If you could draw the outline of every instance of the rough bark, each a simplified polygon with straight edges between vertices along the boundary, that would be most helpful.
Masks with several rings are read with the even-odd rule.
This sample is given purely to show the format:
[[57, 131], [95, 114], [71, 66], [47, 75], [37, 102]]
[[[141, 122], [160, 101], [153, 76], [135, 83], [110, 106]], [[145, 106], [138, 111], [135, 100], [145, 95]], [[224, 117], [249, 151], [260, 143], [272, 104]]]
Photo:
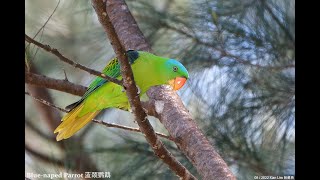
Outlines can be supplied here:
[[157, 117], [166, 128], [174, 140], [180, 150], [183, 152], [196, 168], [198, 172], [202, 175], [203, 179], [213, 179], [217, 180], [234, 179], [235, 178], [224, 161], [200, 130], [188, 111], [184, 106], [180, 98], [176, 93], [166, 86], [161, 86], [157, 87], [152, 87], [147, 93], [149, 97], [149, 101], [143, 105], [148, 110], [148, 114]]
[[[153, 115], [157, 116], [167, 129], [171, 136], [175, 138], [177, 145], [180, 149], [189, 159], [193, 164], [203, 179], [213, 179], [217, 180], [224, 179], [229, 179], [231, 180], [236, 179], [224, 161], [215, 150], [197, 126], [188, 111], [184, 106], [179, 97], [175, 92], [161, 87], [156, 87], [151, 89], [148, 93], [150, 100], [149, 105], [153, 107], [153, 112], [157, 112], [154, 103], [159, 102], [163, 103], [163, 110]], [[114, 27], [117, 35], [124, 48], [127, 50], [132, 49], [138, 50], [151, 51], [151, 47], [147, 42], [130, 12], [126, 4], [123, 0], [108, 0], [106, 9], [110, 18], [110, 20]], [[107, 15], [103, 8], [100, 12], [95, 6], [99, 18], [102, 18]], [[102, 3], [103, 1], [95, 0], [91, 2], [95, 3]]]
[[[151, 146], [155, 154], [167, 164], [171, 170], [172, 170], [179, 176], [183, 179], [196, 179], [181, 163], [174, 158], [161, 141], [156, 134], [148, 119], [146, 114], [141, 105], [140, 99], [138, 94], [138, 90], [135, 83], [131, 67], [127, 59], [126, 50], [123, 45], [124, 42], [120, 41], [118, 36], [115, 30], [115, 25], [111, 21], [111, 17], [115, 18], [113, 9], [120, 10], [126, 10], [130, 13], [127, 8], [127, 6], [123, 6], [116, 0], [115, 1], [111, 0], [107, 1], [106, 3], [100, 0], [92, 0], [93, 6], [98, 16], [98, 18], [104, 29], [108, 37], [119, 60], [121, 69], [121, 74], [123, 78], [123, 85], [125, 88], [131, 108], [137, 122], [142, 133], [144, 133], [146, 139]], [[130, 20], [134, 20], [132, 16], [128, 16], [127, 19], [120, 19], [124, 22], [130, 22]], [[137, 36], [132, 37], [137, 39]], [[131, 29], [124, 29], [129, 31]]]

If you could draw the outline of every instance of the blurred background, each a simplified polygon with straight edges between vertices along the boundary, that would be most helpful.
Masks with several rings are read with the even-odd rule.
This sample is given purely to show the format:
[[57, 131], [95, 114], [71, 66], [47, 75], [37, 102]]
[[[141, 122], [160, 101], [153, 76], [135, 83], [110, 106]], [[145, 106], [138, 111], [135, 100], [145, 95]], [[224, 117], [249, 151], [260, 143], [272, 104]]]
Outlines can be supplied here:
[[[177, 59], [185, 65], [191, 75], [187, 83], [178, 93], [200, 128], [230, 167], [239, 180], [251, 179], [256, 175], [295, 175], [295, 0], [197, 0], [126, 0], [128, 5], [140, 28], [157, 55]], [[112, 179], [177, 179], [176, 175], [169, 170], [166, 165], [157, 159], [149, 145], [141, 134], [91, 123], [68, 140], [56, 142], [53, 132], [60, 122], [63, 113], [34, 101], [31, 97], [25, 95], [25, 141], [26, 145], [25, 158], [25, 171], [36, 173], [83, 173], [87, 171], [110, 172]], [[58, 49], [65, 56], [90, 68], [101, 71], [108, 61], [115, 56], [112, 48], [89, 1], [85, 0], [25, 0], [25, 30], [26, 34], [45, 44]], [[54, 56], [30, 44], [26, 50], [26, 62], [32, 71], [55, 79], [64, 79], [66, 74], [69, 81], [85, 86], [89, 85], [94, 76], [73, 67], [60, 61]], [[25, 89], [35, 96], [46, 100], [60, 107], [64, 107], [79, 99], [80, 97], [58, 91], [36, 87], [26, 84]], [[116, 109], [109, 109], [100, 114], [96, 119], [133, 127], [138, 127], [130, 113]], [[178, 149], [174, 143], [162, 138], [163, 141], [176, 158], [194, 174], [199, 177], [194, 167]], [[156, 131], [168, 134], [165, 128], [154, 118], [149, 118]]]

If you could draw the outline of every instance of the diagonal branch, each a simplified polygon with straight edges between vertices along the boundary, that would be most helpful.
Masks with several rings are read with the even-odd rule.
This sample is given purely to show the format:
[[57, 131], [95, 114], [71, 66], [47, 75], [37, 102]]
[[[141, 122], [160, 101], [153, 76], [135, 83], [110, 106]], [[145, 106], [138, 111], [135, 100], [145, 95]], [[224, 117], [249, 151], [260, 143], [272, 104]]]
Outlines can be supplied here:
[[[53, 15], [56, 11], [60, 3], [60, 0], [59, 0], [56, 6], [53, 11], [50, 15], [46, 21], [42, 26], [37, 32], [34, 36], [33, 39], [35, 39], [39, 33], [40, 33], [43, 28], [43, 31], [45, 27], [49, 21], [52, 17]], [[25, 50], [26, 49], [29, 47], [30, 43], [26, 46]]]
[[[133, 73], [126, 56], [125, 52], [130, 49], [125, 49], [118, 36], [115, 30], [116, 26], [115, 24], [111, 22], [113, 20], [111, 16], [119, 18], [121, 20], [128, 22], [135, 22], [128, 9], [124, 1], [115, 0], [117, 1], [110, 0], [104, 2], [100, 0], [91, 0], [92, 4], [97, 14], [98, 18], [104, 29], [119, 60], [121, 69], [121, 73], [123, 78], [123, 82], [130, 105], [136, 120], [139, 126], [141, 131], [145, 134], [145, 138], [152, 147], [154, 153], [168, 165], [171, 170], [184, 179], [196, 179], [181, 163], [174, 158], [157, 136], [152, 127], [149, 121], [145, 112], [142, 108], [138, 93], [138, 90], [134, 81]], [[118, 16], [113, 16], [117, 13], [119, 13]], [[126, 14], [130, 14], [129, 16], [123, 16]], [[125, 26], [120, 28], [126, 28]], [[133, 48], [137, 49], [138, 47]], [[130, 32], [130, 30], [126, 29]]]
[[29, 72], [25, 72], [25, 82], [28, 84], [40, 87], [42, 87], [56, 90], [69, 93], [74, 95], [81, 96], [85, 93], [87, 88], [83, 86], [72, 83], [66, 80], [55, 79], [42, 75]]
[[33, 38], [34, 39], [35, 39], [37, 35], [41, 32], [41, 30], [45, 28], [45, 27], [52, 17], [56, 11], [59, 6], [60, 2], [60, 0], [59, 0], [56, 6], [53, 11], [50, 15], [46, 21], [38, 31]]
[[109, 81], [119, 85], [122, 86], [122, 82], [120, 80], [113, 78], [110, 77], [98, 71], [91, 69], [73, 61], [61, 54], [57, 49], [53, 48], [52, 49], [49, 45], [45, 45], [31, 38], [27, 35], [25, 35], [25, 41], [34, 44], [39, 47], [53, 54], [59, 58], [62, 61], [82, 70], [83, 70], [89, 73], [103, 78], [108, 80]]
[[[214, 180], [218, 179], [235, 180], [234, 176], [224, 161], [207, 139], [192, 118], [188, 111], [184, 106], [181, 100], [177, 94], [170, 89], [164, 86], [160, 86], [158, 87], [152, 87], [147, 93], [150, 99], [147, 103], [144, 103], [144, 108], [147, 109], [149, 115], [157, 117], [166, 128], [171, 136], [176, 140], [174, 141], [178, 147], [187, 157], [197, 169], [204, 179], [210, 179]], [[160, 111], [156, 109], [156, 105], [162, 104], [164, 108]], [[180, 124], [183, 122], [183, 125]]]
[[[142, 131], [138, 128], [135, 128], [126, 126], [113, 123], [109, 123], [99, 120], [93, 119], [93, 122], [103, 125], [107, 127], [111, 127], [115, 128], [122, 129], [134, 132], [140, 132]], [[61, 108], [43, 99], [42, 99], [35, 97], [28, 92], [25, 92], [25, 94], [31, 97], [35, 100], [48, 106], [60, 111], [67, 113], [69, 112], [68, 110]], [[45, 136], [44, 134], [37, 129], [34, 129], [36, 128], [31, 126], [33, 125], [26, 121], [26, 124], [35, 131], [39, 134], [43, 136]], [[169, 136], [166, 135], [162, 133], [157, 132], [155, 133], [159, 136], [167, 139], [173, 141], [173, 139]]]
[[[148, 95], [151, 100], [152, 108], [153, 112], [155, 109], [155, 103], [164, 103], [165, 110], [157, 112], [157, 116], [166, 128], [171, 136], [175, 139], [175, 142], [180, 150], [184, 153], [196, 168], [202, 178], [207, 180], [214, 179], [221, 179], [234, 180], [236, 179], [224, 161], [216, 151], [198, 127], [185, 107], [179, 97], [175, 92], [161, 88], [161, 87], [155, 87], [148, 91]], [[113, 46], [115, 45], [111, 38], [117, 36], [126, 50], [133, 49], [151, 51], [151, 48], [144, 37], [128, 8], [126, 4], [123, 0], [110, 0], [106, 1], [106, 6], [103, 1], [95, 0], [91, 0], [100, 21], [108, 35]], [[135, 113], [136, 119], [145, 117], [144, 110], [142, 110], [138, 107], [140, 111]], [[134, 97], [129, 97], [129, 99], [137, 100], [136, 92], [136, 88], [131, 85]], [[141, 125], [145, 125], [149, 121], [139, 122], [142, 119], [139, 119], [138, 123], [142, 131]], [[171, 165], [169, 159], [169, 168], [176, 168], [172, 163]], [[181, 176], [185, 179], [194, 178], [194, 177]], [[184, 168], [178, 161], [179, 168], [183, 169]], [[157, 148], [152, 148], [156, 153], [159, 149]], [[153, 131], [150, 129], [146, 129], [148, 133]], [[136, 104], [140, 105], [140, 101], [138, 99]], [[186, 168], [184, 172], [189, 173]], [[147, 140], [151, 136], [146, 136]], [[152, 99], [157, 100], [161, 101], [152, 101]], [[118, 51], [117, 55], [121, 55]], [[131, 107], [137, 108], [135, 105]], [[112, 24], [108, 26], [111, 21]], [[117, 33], [110, 33], [114, 31]]]

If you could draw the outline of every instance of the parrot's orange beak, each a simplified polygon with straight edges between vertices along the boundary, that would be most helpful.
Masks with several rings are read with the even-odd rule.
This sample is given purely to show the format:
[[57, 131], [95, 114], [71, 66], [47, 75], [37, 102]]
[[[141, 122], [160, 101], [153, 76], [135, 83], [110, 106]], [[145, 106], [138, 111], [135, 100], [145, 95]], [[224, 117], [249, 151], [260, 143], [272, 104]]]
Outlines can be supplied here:
[[172, 90], [178, 90], [182, 88], [185, 83], [187, 79], [184, 77], [176, 77], [176, 78], [169, 81], [169, 85], [174, 89]]

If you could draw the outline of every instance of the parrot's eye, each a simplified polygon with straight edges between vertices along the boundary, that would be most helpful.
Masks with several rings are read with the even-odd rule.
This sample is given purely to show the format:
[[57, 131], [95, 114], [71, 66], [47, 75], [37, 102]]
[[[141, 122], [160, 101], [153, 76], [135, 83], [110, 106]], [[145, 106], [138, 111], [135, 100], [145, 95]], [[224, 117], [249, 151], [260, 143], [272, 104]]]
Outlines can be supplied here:
[[176, 72], [177, 72], [178, 68], [179, 67], [173, 66], [173, 71]]

